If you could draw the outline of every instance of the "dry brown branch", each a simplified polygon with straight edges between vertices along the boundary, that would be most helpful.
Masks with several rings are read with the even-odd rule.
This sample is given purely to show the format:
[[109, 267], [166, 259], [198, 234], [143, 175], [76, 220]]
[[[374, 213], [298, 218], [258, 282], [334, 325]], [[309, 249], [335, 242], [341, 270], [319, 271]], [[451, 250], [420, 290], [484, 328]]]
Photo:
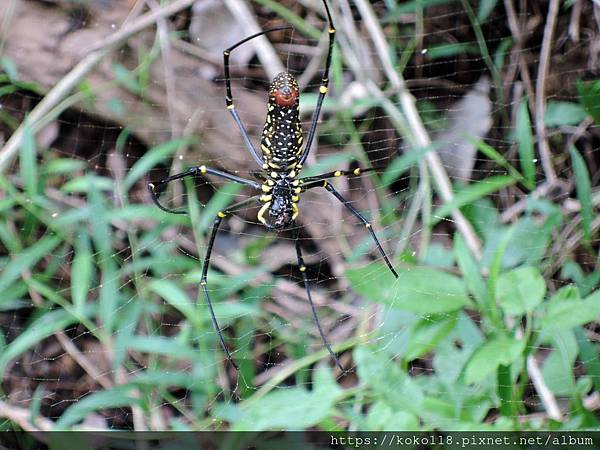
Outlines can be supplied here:
[[544, 119], [546, 103], [545, 92], [545, 85], [548, 72], [548, 66], [551, 52], [552, 40], [558, 11], [560, 4], [559, 0], [550, 0], [550, 3], [545, 26], [541, 51], [536, 85], [535, 110], [535, 126], [537, 134], [539, 152], [542, 165], [547, 181], [553, 183], [557, 177], [551, 160], [552, 158], [545, 130]]

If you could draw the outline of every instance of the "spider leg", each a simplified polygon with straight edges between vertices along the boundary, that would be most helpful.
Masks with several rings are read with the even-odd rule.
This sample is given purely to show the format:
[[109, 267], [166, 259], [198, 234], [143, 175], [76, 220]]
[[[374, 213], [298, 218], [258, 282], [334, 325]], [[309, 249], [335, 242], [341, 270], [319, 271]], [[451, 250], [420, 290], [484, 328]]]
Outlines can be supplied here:
[[204, 259], [200, 284], [202, 286], [205, 298], [210, 312], [211, 318], [214, 328], [218, 335], [222, 347], [226, 355], [228, 360], [237, 371], [239, 369], [238, 365], [232, 360], [231, 354], [227, 348], [224, 338], [222, 334], [216, 318], [210, 297], [207, 285], [207, 276], [214, 243], [223, 219], [229, 214], [256, 200], [256, 197], [252, 197], [235, 204], [223, 211], [218, 212], [213, 224], [206, 253]]
[[149, 183], [148, 186], [153, 202], [162, 210], [168, 213], [175, 214], [187, 214], [187, 211], [170, 209], [162, 205], [159, 201], [156, 190], [172, 181], [199, 174], [211, 174], [225, 179], [231, 181], [252, 187], [260, 191], [261, 187], [259, 183], [239, 177], [229, 173], [208, 167], [204, 165], [199, 166], [192, 167], [185, 171], [165, 178], [156, 183]]
[[333, 360], [342, 372], [343, 375], [347, 372], [343, 367], [335, 353], [333, 351], [327, 339], [323, 330], [314, 304], [312, 298], [305, 266], [301, 250], [299, 238], [300, 228], [301, 227], [297, 226], [294, 237], [299, 268], [301, 273], [311, 310], [319, 332], [324, 345], [330, 354]]
[[[315, 176], [305, 177], [301, 179], [302, 184], [304, 184], [305, 190], [314, 187], [318, 186], [322, 186], [323, 181], [329, 178], [345, 176], [357, 176], [376, 170], [373, 168], [358, 168], [351, 170], [338, 170], [321, 174]], [[308, 187], [305, 186], [308, 184]]]
[[334, 26], [329, 8], [327, 4], [326, 0], [323, 0], [328, 20], [329, 26], [328, 32], [329, 34], [329, 44], [325, 68], [322, 75], [321, 84], [319, 91], [319, 95], [315, 109], [312, 118], [306, 141], [305, 148], [300, 160], [300, 165], [304, 164], [309, 154], [316, 131], [317, 124], [319, 119], [321, 109], [325, 96], [328, 91], [329, 75], [336, 30]]
[[325, 188], [332, 194], [355, 216], [363, 223], [370, 233], [372, 238], [376, 245], [386, 264], [395, 277], [399, 279], [399, 275], [393, 267], [379, 241], [374, 231], [370, 222], [346, 200], [328, 181], [324, 180], [318, 184], [315, 181], [307, 186], [304, 186], [303, 190], [307, 190], [316, 187], [320, 186]]
[[247, 148], [257, 163], [262, 167], [264, 161], [252, 143], [245, 127], [235, 107], [232, 94], [231, 83], [229, 59], [231, 53], [234, 49], [247, 42], [255, 38], [273, 31], [291, 29], [294, 27], [288, 26], [276, 27], [252, 35], [240, 41], [227, 49], [223, 51], [224, 63], [224, 71], [226, 87], [226, 105], [238, 127]]

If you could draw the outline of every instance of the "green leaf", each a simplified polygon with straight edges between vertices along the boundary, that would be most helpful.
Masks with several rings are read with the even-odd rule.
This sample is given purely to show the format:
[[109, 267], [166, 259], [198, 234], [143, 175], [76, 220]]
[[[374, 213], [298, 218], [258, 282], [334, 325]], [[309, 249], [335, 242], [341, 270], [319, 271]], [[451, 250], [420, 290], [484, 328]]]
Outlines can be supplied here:
[[584, 329], [578, 328], [574, 330], [580, 354], [580, 358], [584, 365], [587, 374], [591, 377], [596, 390], [600, 390], [600, 361], [598, 357], [600, 353], [600, 345], [596, 343], [591, 343]]
[[376, 401], [369, 409], [366, 419], [366, 430], [373, 431], [420, 431], [417, 415], [406, 411], [395, 411], [383, 401]]
[[455, 257], [461, 272], [463, 274], [466, 286], [476, 299], [481, 308], [485, 304], [486, 296], [486, 287], [480, 272], [479, 266], [471, 254], [461, 234], [457, 232], [454, 237], [454, 247]]
[[520, 182], [528, 186], [528, 188], [532, 189], [536, 186], [533, 184], [530, 185], [527, 181], [516, 168], [509, 163], [503, 155], [499, 153], [496, 149], [484, 142], [480, 140], [474, 139], [470, 141], [476, 146], [479, 151], [489, 158], [494, 161], [500, 166], [507, 170], [508, 174]]
[[542, 302], [546, 291], [546, 286], [545, 281], [537, 268], [525, 266], [500, 275], [497, 282], [496, 293], [497, 299], [501, 306], [507, 314], [515, 316], [520, 316], [532, 311], [536, 306]]
[[424, 398], [421, 388], [414, 380], [401, 370], [397, 363], [390, 359], [388, 353], [369, 347], [362, 346], [356, 348], [353, 355], [356, 362], [359, 377], [362, 382], [371, 387], [376, 396], [396, 411], [407, 411], [419, 414]]
[[74, 159], [66, 158], [57, 158], [59, 159], [54, 159], [46, 163], [43, 169], [46, 174], [53, 175], [70, 174], [74, 172], [82, 170], [86, 167], [86, 163], [83, 161]]
[[42, 238], [28, 248], [24, 250], [6, 264], [0, 274], [0, 297], [2, 296], [2, 292], [9, 287], [10, 284], [20, 278], [22, 273], [27, 270], [31, 270], [42, 258], [48, 256], [56, 246], [57, 246], [63, 241], [57, 236], [49, 235]]
[[194, 138], [189, 137], [169, 141], [152, 148], [145, 153], [143, 157], [138, 160], [127, 174], [123, 182], [123, 189], [125, 193], [141, 178], [148, 173], [150, 169], [151, 169], [161, 162], [179, 148], [189, 145], [194, 142]]
[[92, 175], [85, 175], [68, 181], [61, 187], [61, 191], [68, 193], [77, 192], [88, 193], [93, 190], [110, 191], [114, 190], [114, 182], [111, 178]]
[[596, 81], [587, 82], [577, 81], [577, 90], [581, 100], [581, 102], [587, 113], [589, 115], [594, 119], [596, 126], [600, 126], [600, 80], [594, 80]]
[[413, 329], [411, 333], [407, 347], [407, 351], [404, 357], [406, 361], [411, 361], [435, 349], [437, 345], [451, 333], [456, 324], [458, 316], [455, 314], [448, 316], [446, 315], [439, 317], [430, 318], [419, 321]]
[[122, 85], [125, 88], [135, 94], [139, 95], [143, 95], [143, 91], [134, 72], [130, 71], [121, 64], [116, 62], [112, 64], [114, 76], [118, 84]]
[[71, 275], [72, 279], [71, 286], [71, 293], [74, 306], [78, 311], [82, 311], [86, 301], [91, 285], [93, 273], [93, 259], [89, 237], [84, 231], [81, 231], [76, 240], [74, 249], [75, 253], [71, 267]]
[[575, 180], [577, 196], [581, 206], [581, 222], [585, 242], [589, 242], [591, 238], [591, 226], [592, 218], [594, 214], [593, 209], [591, 183], [589, 174], [586, 163], [575, 147], [571, 145], [569, 149], [571, 158], [573, 163], [573, 169]]
[[424, 156], [428, 152], [440, 146], [438, 144], [432, 144], [421, 148], [412, 148], [400, 156], [393, 159], [383, 174], [381, 180], [382, 184], [389, 185], [397, 179], [406, 171], [419, 162]]
[[342, 152], [344, 153], [335, 153], [322, 158], [314, 164], [312, 164], [308, 167], [302, 170], [302, 176], [304, 177], [313, 176], [333, 170], [347, 167], [349, 163], [355, 160], [355, 156], [350, 153]]
[[162, 371], [164, 370], [156, 371], [148, 369], [148, 370], [138, 373], [129, 379], [130, 383], [140, 386], [146, 386], [155, 389], [159, 387], [165, 387], [182, 386], [180, 387], [188, 388], [198, 381], [196, 380], [192, 372]]
[[285, 388], [273, 391], [256, 401], [250, 403], [241, 419], [232, 425], [232, 431], [251, 431], [273, 430], [300, 431], [318, 424], [330, 416], [337, 400], [344, 394], [334, 381], [328, 369], [321, 369], [316, 372], [315, 387], [313, 391], [309, 391], [302, 387]]
[[509, 366], [521, 356], [525, 348], [525, 342], [522, 340], [518, 340], [508, 337], [500, 337], [486, 342], [480, 347], [475, 352], [465, 368], [465, 378], [467, 383], [479, 383], [495, 373], [500, 365]]
[[448, 216], [454, 210], [477, 200], [491, 193], [515, 184], [517, 180], [511, 176], [492, 176], [469, 185], [455, 195], [452, 201], [445, 203], [433, 213], [431, 226], [435, 225], [442, 219]]
[[575, 392], [574, 364], [577, 357], [578, 349], [577, 342], [574, 334], [572, 330], [561, 330], [552, 334], [552, 350], [543, 362], [542, 371], [543, 378], [549, 389], [557, 395], [568, 396]]
[[477, 14], [477, 18], [479, 22], [485, 22], [497, 4], [499, 0], [483, 0], [479, 2], [479, 5]]
[[13, 60], [7, 57], [2, 56], [4, 57], [0, 57], [0, 66], [3, 70], [9, 77], [10, 81], [14, 82], [18, 81], [18, 72], [17, 67]]
[[560, 300], [556, 301], [552, 298], [549, 303], [547, 310], [540, 322], [540, 328], [547, 333], [553, 330], [568, 329], [576, 327], [600, 319], [600, 289], [583, 300], [571, 299]]
[[481, 53], [478, 47], [468, 42], [457, 42], [453, 43], [450, 43], [432, 46], [427, 49], [427, 57], [432, 60], [442, 58], [454, 57], [461, 54], [468, 55], [480, 56]]
[[235, 195], [242, 189], [242, 185], [235, 183], [228, 183], [218, 189], [214, 194], [204, 209], [203, 209], [199, 219], [194, 225], [197, 226], [198, 231], [203, 232], [207, 230], [214, 220], [218, 212], [225, 210], [228, 205], [235, 199]]
[[163, 355], [179, 359], [195, 359], [199, 352], [198, 350], [183, 344], [174, 338], [170, 338], [161, 336], [139, 336], [132, 336], [123, 344], [130, 350], [157, 355]]
[[577, 125], [583, 121], [587, 116], [585, 109], [578, 103], [559, 101], [551, 101], [547, 103], [544, 119], [545, 126], [549, 128], [567, 125]]
[[195, 306], [188, 296], [186, 292], [181, 289], [177, 284], [169, 280], [161, 279], [153, 280], [147, 285], [148, 289], [157, 294], [161, 297], [174, 308], [178, 310], [190, 323], [197, 323], [198, 318], [198, 314]]
[[527, 102], [525, 98], [522, 100], [517, 113], [516, 136], [521, 165], [525, 178], [530, 185], [535, 185], [536, 169], [534, 159], [535, 159], [534, 144], [531, 129], [531, 125]]
[[38, 191], [37, 154], [35, 138], [33, 132], [29, 123], [26, 118], [24, 130], [23, 139], [20, 149], [20, 165], [19, 163], [20, 172], [27, 195], [31, 198], [37, 195]]
[[93, 412], [105, 409], [128, 407], [139, 405], [140, 403], [139, 393], [134, 385], [124, 385], [110, 389], [99, 391], [85, 397], [69, 408], [64, 413], [55, 424], [53, 430], [69, 430], [71, 426], [82, 420], [88, 415]]
[[444, 272], [425, 267], [410, 267], [397, 270], [400, 277], [396, 280], [384, 264], [375, 263], [365, 267], [347, 270], [346, 275], [352, 285], [353, 289], [371, 301], [388, 305], [397, 309], [424, 315], [451, 312], [470, 304], [463, 281], [459, 278]]

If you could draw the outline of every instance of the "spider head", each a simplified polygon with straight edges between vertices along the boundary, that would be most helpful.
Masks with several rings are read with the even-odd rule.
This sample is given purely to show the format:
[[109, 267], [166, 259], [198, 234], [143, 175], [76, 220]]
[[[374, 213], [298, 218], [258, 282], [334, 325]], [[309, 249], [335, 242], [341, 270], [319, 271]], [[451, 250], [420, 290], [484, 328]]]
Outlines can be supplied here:
[[275, 76], [269, 88], [269, 102], [281, 107], [292, 107], [298, 105], [299, 95], [299, 88], [296, 79], [290, 73], [282, 72]]

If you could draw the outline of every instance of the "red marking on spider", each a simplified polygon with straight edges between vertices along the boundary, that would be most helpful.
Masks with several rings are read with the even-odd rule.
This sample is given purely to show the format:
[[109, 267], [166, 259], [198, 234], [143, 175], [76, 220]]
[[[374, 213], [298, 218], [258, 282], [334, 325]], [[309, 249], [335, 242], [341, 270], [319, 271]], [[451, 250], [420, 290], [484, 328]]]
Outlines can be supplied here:
[[299, 96], [299, 92], [298, 89], [286, 86], [276, 90], [273, 94], [275, 99], [275, 103], [279, 106], [286, 107], [293, 106], [296, 102]]

